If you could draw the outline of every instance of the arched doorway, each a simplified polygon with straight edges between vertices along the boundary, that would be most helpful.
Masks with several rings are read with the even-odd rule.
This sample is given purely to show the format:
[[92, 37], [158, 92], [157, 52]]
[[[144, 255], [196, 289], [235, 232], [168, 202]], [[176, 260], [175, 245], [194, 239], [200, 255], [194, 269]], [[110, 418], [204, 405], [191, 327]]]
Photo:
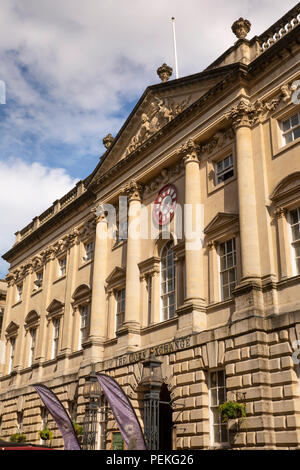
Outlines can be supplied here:
[[172, 417], [172, 409], [170, 404], [171, 400], [170, 393], [165, 383], [164, 382], [160, 390], [159, 407], [159, 450], [163, 451], [167, 451], [172, 450], [172, 428], [173, 424]]

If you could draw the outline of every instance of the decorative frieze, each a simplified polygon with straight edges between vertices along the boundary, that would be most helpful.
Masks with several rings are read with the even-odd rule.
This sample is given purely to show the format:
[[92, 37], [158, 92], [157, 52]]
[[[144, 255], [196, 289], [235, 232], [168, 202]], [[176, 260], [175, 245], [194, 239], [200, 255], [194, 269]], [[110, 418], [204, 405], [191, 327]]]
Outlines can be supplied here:
[[182, 161], [181, 161], [172, 167], [162, 169], [158, 176], [155, 177], [155, 178], [145, 185], [144, 194], [145, 195], [146, 195], [155, 191], [163, 185], [168, 183], [172, 178], [180, 174], [184, 168], [184, 165]]

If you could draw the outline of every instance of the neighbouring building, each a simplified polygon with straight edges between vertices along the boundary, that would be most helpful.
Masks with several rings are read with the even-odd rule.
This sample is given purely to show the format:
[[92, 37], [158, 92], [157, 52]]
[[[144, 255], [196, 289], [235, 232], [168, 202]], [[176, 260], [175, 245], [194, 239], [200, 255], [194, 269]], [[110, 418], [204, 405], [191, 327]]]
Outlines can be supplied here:
[[[162, 83], [149, 86], [116, 136], [109, 135], [103, 140], [106, 150], [94, 171], [68, 193], [16, 234], [16, 242], [3, 257], [9, 264], [7, 301], [0, 339], [6, 343], [6, 356], [0, 366], [0, 400], [1, 437], [5, 439], [21, 428], [29, 441], [39, 444], [39, 432], [47, 420], [46, 412], [31, 384], [42, 382], [55, 392], [75, 421], [82, 424], [85, 408], [83, 385], [93, 362], [96, 370], [114, 377], [130, 398], [143, 428], [144, 393], [140, 386], [143, 362], [151, 353], [162, 362], [160, 449], [207, 449], [220, 447], [279, 449], [300, 448], [300, 400], [298, 356], [300, 330], [300, 3], [262, 34], [246, 40], [251, 23], [241, 18], [231, 26], [238, 40], [204, 71], [186, 77], [170, 80], [172, 69], [165, 64], [157, 70]], [[110, 449], [118, 428], [104, 401], [100, 409], [97, 447]], [[246, 404], [245, 426], [221, 421], [217, 406], [227, 400]], [[54, 434], [53, 447], [62, 447], [62, 439], [53, 422], [47, 421]], [[192, 220], [192, 231], [181, 230], [181, 220]], [[146, 208], [140, 226], [137, 218], [142, 206]], [[142, 232], [148, 226], [154, 230], [148, 238]], [[129, 229], [136, 224], [137, 229], [133, 237]]]

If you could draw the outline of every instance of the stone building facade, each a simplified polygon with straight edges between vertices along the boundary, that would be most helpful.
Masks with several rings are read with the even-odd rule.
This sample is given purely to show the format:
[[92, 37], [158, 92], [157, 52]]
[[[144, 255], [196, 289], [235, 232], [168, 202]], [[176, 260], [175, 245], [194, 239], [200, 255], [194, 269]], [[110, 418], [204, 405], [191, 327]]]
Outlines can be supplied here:
[[[18, 233], [15, 244], [3, 257], [9, 262], [7, 303], [1, 336], [6, 345], [6, 355], [0, 366], [0, 395], [1, 437], [6, 438], [21, 428], [30, 442], [39, 443], [39, 431], [45, 423], [45, 411], [31, 384], [42, 382], [56, 393], [75, 421], [82, 422], [85, 408], [83, 385], [93, 362], [97, 370], [115, 378], [129, 397], [143, 426], [143, 392], [140, 387], [143, 362], [152, 353], [162, 362], [162, 398], [169, 403], [167, 411], [162, 409], [161, 432], [171, 436], [167, 446], [174, 449], [245, 448], [283, 449], [300, 448], [300, 396], [297, 352], [300, 338], [300, 73], [300, 8], [299, 4], [260, 36], [245, 39], [250, 27], [248, 20], [239, 19], [232, 28], [239, 40], [203, 72], [170, 81], [171, 69], [164, 64], [158, 71], [163, 83], [148, 87], [116, 137], [109, 135], [103, 140], [106, 150], [94, 172]], [[109, 409], [103, 405], [99, 413], [98, 447], [110, 449], [117, 426]], [[221, 423], [217, 408], [226, 399], [246, 404], [246, 417], [242, 425]], [[62, 449], [62, 439], [52, 420], [48, 421], [54, 433], [53, 446]], [[191, 220], [192, 230], [181, 229], [180, 220]], [[151, 236], [143, 236], [146, 226], [152, 230]], [[128, 237], [124, 228], [128, 220]]]

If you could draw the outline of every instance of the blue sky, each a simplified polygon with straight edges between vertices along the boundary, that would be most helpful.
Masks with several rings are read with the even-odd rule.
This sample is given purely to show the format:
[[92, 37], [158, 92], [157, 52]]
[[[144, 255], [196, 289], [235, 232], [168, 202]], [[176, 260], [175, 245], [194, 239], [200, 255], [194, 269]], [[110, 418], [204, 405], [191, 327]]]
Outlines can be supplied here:
[[[297, 2], [291, 1], [225, 0], [154, 0], [150, 2], [146, 0], [7, 0], [0, 3], [0, 15], [2, 22], [0, 33], [0, 79], [6, 82], [6, 105], [0, 105], [0, 212], [1, 216], [0, 253], [4, 253], [14, 242], [14, 232], [24, 226], [93, 170], [104, 150], [101, 139], [109, 132], [115, 135], [146, 87], [159, 82], [155, 70], [165, 61], [174, 68], [171, 17], [175, 15], [179, 69], [180, 76], [200, 72], [236, 41], [231, 29], [232, 23], [241, 16], [250, 20], [252, 27], [248, 38], [261, 33]], [[8, 268], [8, 264], [0, 260], [0, 277], [4, 277]]]

